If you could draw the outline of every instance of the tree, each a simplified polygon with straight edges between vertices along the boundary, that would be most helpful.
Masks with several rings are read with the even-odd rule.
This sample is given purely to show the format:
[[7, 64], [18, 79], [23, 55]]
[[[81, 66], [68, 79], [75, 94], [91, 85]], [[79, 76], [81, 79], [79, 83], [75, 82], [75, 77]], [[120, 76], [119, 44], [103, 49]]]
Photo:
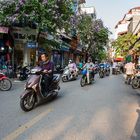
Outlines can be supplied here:
[[68, 1], [64, 0], [11, 0], [8, 1], [4, 0], [0, 2], [0, 21], [1, 25], [10, 26], [12, 26], [13, 23], [17, 23], [24, 26], [31, 26], [32, 23], [36, 24], [39, 33], [43, 30], [45, 29], [50, 33], [55, 35], [58, 30], [64, 30], [67, 32], [69, 31], [70, 23], [70, 18], [72, 14], [73, 16], [72, 5], [73, 4], [71, 0]]
[[84, 45], [88, 44], [87, 52], [91, 52], [89, 53], [92, 54], [93, 58], [96, 59], [101, 59], [104, 58], [99, 56], [103, 53], [98, 53], [101, 52], [105, 53], [105, 49], [103, 48], [107, 45], [109, 38], [109, 34], [110, 34], [109, 30], [106, 27], [105, 28], [101, 19], [97, 19], [93, 20], [92, 17], [85, 14], [86, 15], [81, 15], [81, 17], [79, 17], [79, 19], [78, 23], [79, 23], [77, 27], [78, 27], [78, 32], [80, 36], [80, 38]]
[[[133, 33], [127, 33], [127, 34], [120, 36], [112, 43], [112, 45], [116, 51], [116, 56], [121, 56], [125, 57], [128, 53], [130, 47], [135, 43], [138, 38], [138, 36], [136, 35], [131, 34]], [[134, 48], [137, 49], [135, 48], [139, 48], [139, 44], [135, 44]]]

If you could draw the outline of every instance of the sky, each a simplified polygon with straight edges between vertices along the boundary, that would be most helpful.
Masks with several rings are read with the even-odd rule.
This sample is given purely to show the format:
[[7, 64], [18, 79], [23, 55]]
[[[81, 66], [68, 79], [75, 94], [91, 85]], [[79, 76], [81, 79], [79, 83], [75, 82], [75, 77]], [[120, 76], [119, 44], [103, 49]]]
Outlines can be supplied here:
[[115, 30], [114, 28], [117, 23], [122, 19], [123, 19], [124, 15], [132, 8], [136, 7], [140, 7], [140, 0], [86, 0], [86, 5], [89, 6], [94, 6], [96, 10], [97, 16], [97, 18], [101, 18], [103, 21], [106, 27], [107, 26], [112, 33], [113, 31], [113, 35], [110, 37], [114, 38], [114, 34]]

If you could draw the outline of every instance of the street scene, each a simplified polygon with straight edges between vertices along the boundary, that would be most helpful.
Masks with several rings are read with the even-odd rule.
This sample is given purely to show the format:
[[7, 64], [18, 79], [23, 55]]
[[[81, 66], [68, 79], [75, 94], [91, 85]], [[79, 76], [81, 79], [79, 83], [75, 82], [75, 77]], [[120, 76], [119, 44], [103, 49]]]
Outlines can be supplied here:
[[100, 1], [80, 0], [11, 0], [1, 0], [0, 3], [0, 140], [140, 140], [140, 6], [138, 0], [131, 2], [123, 2], [120, 0], [116, 2], [109, 0], [108, 4]]

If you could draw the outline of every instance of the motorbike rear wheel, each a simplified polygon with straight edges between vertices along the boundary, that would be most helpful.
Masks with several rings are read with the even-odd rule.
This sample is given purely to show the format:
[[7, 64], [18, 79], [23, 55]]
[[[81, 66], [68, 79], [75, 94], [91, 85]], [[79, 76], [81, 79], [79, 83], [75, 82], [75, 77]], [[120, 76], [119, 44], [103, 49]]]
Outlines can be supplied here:
[[140, 87], [140, 83], [139, 79], [135, 77], [132, 81], [132, 88], [137, 89]]
[[0, 90], [5, 91], [7, 91], [11, 89], [12, 85], [12, 83], [10, 79], [6, 78], [4, 80], [3, 78], [0, 82]]
[[34, 108], [36, 100], [35, 95], [33, 92], [34, 91], [30, 91], [26, 94], [25, 95], [22, 99], [21, 97], [20, 104], [20, 106], [22, 110], [26, 112], [30, 111]]

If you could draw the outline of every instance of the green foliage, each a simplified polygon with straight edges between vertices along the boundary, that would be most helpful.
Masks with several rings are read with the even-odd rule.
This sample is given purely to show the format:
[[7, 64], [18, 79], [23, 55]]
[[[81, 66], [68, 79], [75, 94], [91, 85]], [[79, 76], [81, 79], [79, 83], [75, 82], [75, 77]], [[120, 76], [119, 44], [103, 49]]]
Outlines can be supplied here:
[[[109, 34], [110, 34], [109, 30], [106, 27], [105, 28], [101, 19], [97, 19], [93, 20], [91, 17], [91, 16], [86, 15], [82, 15], [79, 19], [78, 30], [78, 32], [80, 36], [80, 38], [84, 45], [88, 44], [88, 46], [87, 51], [94, 55], [94, 58], [99, 59], [103, 59], [102, 54], [107, 53], [104, 51], [104, 47], [107, 45], [109, 38]], [[101, 53], [98, 53], [99, 52]]]
[[[138, 38], [138, 36], [136, 35], [130, 34], [132, 33], [128, 33], [124, 35], [118, 37], [117, 40], [115, 40], [112, 44], [112, 45], [116, 51], [116, 56], [119, 56], [117, 55], [122, 56], [126, 56], [128, 53], [130, 46], [132, 46]], [[133, 47], [136, 48], [140, 47], [139, 46], [139, 44], [137, 44]]]
[[51, 33], [55, 33], [58, 29], [60, 30], [64, 28], [67, 32], [67, 30], [70, 26], [70, 18], [72, 14], [73, 16], [72, 5], [72, 1], [60, 0], [62, 1], [54, 0], [14, 0], [11, 2], [6, 2], [4, 1], [0, 2], [0, 8], [1, 6], [0, 15], [0, 23], [4, 25], [11, 26], [12, 23], [21, 23], [25, 24], [25, 26], [33, 22], [37, 24], [38, 26], [39, 31], [46, 29]]

